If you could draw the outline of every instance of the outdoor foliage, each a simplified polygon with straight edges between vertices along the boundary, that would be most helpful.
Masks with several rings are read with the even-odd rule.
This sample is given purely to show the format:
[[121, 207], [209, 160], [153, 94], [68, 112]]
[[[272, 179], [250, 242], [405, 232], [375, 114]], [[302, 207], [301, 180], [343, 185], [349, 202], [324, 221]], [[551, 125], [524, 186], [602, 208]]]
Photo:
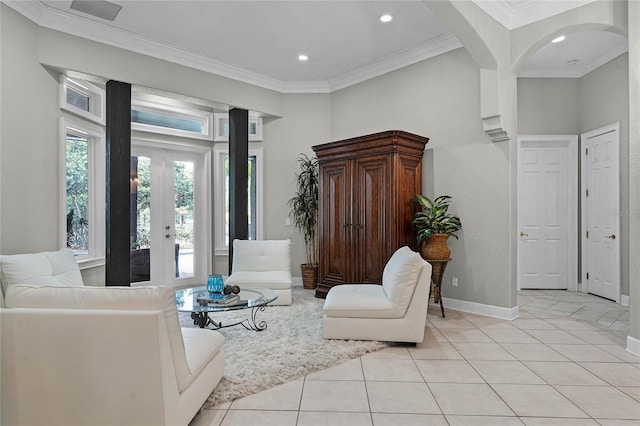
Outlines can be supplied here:
[[[71, 248], [76, 252], [86, 252], [88, 248], [89, 229], [88, 214], [89, 197], [88, 140], [83, 137], [77, 137], [68, 133], [66, 147], [66, 217], [67, 246]], [[175, 217], [176, 239], [182, 248], [191, 248], [193, 237], [193, 172], [185, 162], [175, 162], [175, 189], [176, 193], [175, 208]], [[150, 248], [150, 206], [151, 194], [150, 181], [151, 175], [149, 158], [139, 157], [137, 164], [137, 173], [138, 179], [136, 203], [137, 214], [136, 239], [131, 244], [132, 248]]]
[[89, 193], [88, 188], [88, 142], [86, 138], [67, 135], [66, 152], [66, 182], [67, 186], [66, 207], [67, 216], [66, 221], [67, 246], [71, 248], [76, 252], [86, 252], [88, 248], [88, 197]]

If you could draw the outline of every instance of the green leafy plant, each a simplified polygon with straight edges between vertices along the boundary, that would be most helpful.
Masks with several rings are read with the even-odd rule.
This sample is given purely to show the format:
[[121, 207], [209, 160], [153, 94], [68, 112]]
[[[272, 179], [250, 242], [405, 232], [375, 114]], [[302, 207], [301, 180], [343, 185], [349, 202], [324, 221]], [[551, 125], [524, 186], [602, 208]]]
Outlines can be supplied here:
[[448, 234], [454, 236], [457, 240], [458, 236], [454, 233], [462, 229], [462, 225], [459, 217], [447, 213], [451, 197], [446, 195], [440, 196], [432, 200], [418, 193], [413, 200], [421, 209], [414, 214], [413, 225], [417, 232], [417, 239], [418, 243], [425, 241], [433, 234]]
[[288, 203], [290, 207], [290, 216], [293, 220], [294, 224], [302, 235], [305, 243], [305, 248], [308, 265], [318, 265], [317, 252], [318, 246], [317, 242], [318, 220], [318, 188], [319, 184], [318, 167], [318, 160], [314, 157], [309, 157], [305, 154], [300, 154], [297, 160], [299, 165], [299, 171], [296, 175], [296, 181], [297, 191]]

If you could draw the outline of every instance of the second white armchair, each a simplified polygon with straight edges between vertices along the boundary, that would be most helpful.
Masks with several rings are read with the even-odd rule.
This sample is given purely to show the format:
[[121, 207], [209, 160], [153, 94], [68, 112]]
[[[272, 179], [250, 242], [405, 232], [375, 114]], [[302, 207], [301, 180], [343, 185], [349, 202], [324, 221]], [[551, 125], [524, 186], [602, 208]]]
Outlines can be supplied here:
[[233, 253], [232, 270], [225, 284], [232, 285], [237, 285], [242, 288], [263, 289], [269, 289], [277, 293], [278, 297], [271, 305], [290, 305], [292, 300], [291, 253], [291, 245], [290, 240], [237, 240], [233, 240]]

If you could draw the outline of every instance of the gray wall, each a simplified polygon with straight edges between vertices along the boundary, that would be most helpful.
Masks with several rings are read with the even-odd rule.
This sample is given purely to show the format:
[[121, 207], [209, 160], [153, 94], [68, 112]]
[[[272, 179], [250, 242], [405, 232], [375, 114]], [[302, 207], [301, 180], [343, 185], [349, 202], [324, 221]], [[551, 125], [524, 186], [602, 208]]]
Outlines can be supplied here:
[[54, 249], [58, 248], [59, 219], [58, 214], [59, 197], [58, 148], [58, 115], [57, 79], [38, 64], [38, 47], [37, 26], [3, 5], [1, 28], [3, 34], [1, 51], [3, 68], [0, 82], [3, 91], [1, 100], [2, 120], [2, 138], [0, 171], [2, 184], [0, 195], [2, 201], [2, 211], [0, 216], [2, 233], [0, 252], [6, 254]]
[[578, 134], [580, 127], [580, 80], [565, 78], [518, 78], [518, 134]]
[[630, 216], [636, 218], [629, 223], [629, 258], [634, 260], [626, 265], [625, 269], [629, 270], [630, 299], [629, 310], [630, 324], [627, 348], [635, 347], [635, 354], [640, 354], [640, 263], [636, 260], [640, 258], [640, 222], [637, 217], [640, 213], [640, 127], [637, 123], [640, 123], [640, 28], [637, 24], [640, 20], [640, 2], [628, 2], [628, 16], [629, 28], [628, 32], [629, 44], [629, 116], [630, 122], [635, 124], [629, 126], [629, 200]]
[[555, 78], [518, 78], [518, 128], [520, 134], [579, 134], [620, 121], [620, 182], [621, 242], [621, 272], [622, 294], [629, 295], [629, 269], [623, 266], [629, 263], [629, 239], [623, 237], [629, 235], [629, 170], [628, 157], [629, 151], [628, 136], [629, 132], [628, 119], [629, 115], [628, 54], [623, 54], [579, 79]]
[[[401, 129], [431, 138], [423, 162], [423, 193], [431, 197], [445, 194], [453, 196], [452, 211], [461, 217], [463, 229], [459, 240], [449, 239], [453, 260], [448, 266], [443, 281], [443, 292], [445, 297], [508, 308], [512, 307], [509, 259], [509, 160], [508, 143], [491, 143], [481, 128], [479, 90], [479, 72], [474, 62], [463, 48], [448, 53], [333, 93], [331, 107], [332, 140], [383, 130]], [[452, 276], [458, 277], [459, 287], [451, 287]]]

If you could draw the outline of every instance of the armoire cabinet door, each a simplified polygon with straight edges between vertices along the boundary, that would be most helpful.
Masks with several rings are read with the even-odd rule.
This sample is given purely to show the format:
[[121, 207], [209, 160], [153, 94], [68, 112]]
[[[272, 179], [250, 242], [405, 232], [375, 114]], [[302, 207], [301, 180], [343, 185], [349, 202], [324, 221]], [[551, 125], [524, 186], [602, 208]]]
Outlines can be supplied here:
[[[349, 281], [353, 273], [353, 251], [350, 245], [350, 230], [352, 204], [351, 199], [352, 194], [351, 187], [352, 161], [336, 161], [321, 166], [319, 171], [321, 183], [320, 194], [323, 209], [321, 213], [320, 234], [322, 238], [320, 246], [321, 251], [320, 256], [323, 260], [319, 274], [320, 283], [342, 284]], [[323, 288], [318, 288], [320, 293]]]
[[390, 218], [391, 198], [390, 184], [391, 180], [391, 157], [387, 154], [383, 154], [355, 160], [355, 167], [353, 193], [355, 210], [354, 215], [353, 231], [356, 253], [359, 253], [354, 258], [356, 265], [356, 272], [353, 282], [364, 283], [382, 283], [381, 273], [388, 258], [390, 239], [388, 232]]

